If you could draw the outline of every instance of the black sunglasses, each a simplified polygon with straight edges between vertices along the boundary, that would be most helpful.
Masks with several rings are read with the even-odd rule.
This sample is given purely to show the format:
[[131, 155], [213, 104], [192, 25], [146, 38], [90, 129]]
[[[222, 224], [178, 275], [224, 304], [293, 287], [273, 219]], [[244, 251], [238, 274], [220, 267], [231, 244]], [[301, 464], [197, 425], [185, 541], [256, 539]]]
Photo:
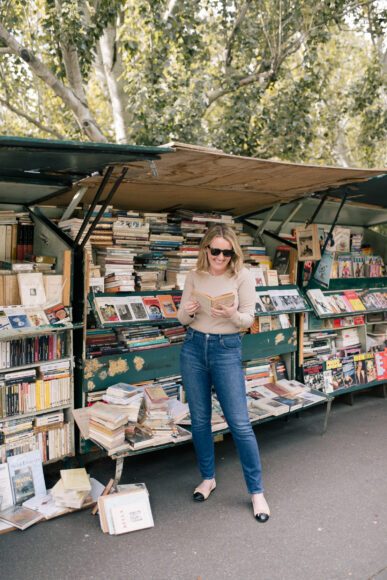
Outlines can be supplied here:
[[208, 246], [208, 250], [209, 249], [212, 256], [218, 256], [222, 253], [225, 258], [231, 258], [234, 254], [234, 250], [232, 249], [227, 249], [223, 250], [218, 248], [213, 248], [215, 247]]

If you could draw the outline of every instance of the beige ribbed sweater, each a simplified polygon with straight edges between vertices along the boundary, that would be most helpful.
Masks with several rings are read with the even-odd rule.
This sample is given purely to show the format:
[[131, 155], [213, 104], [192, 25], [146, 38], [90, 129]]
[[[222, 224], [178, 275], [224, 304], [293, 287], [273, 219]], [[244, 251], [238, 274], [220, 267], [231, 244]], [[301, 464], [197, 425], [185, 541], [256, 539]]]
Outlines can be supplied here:
[[[209, 273], [192, 270], [188, 273], [185, 284], [178, 313], [178, 318], [181, 323], [189, 326], [196, 330], [204, 333], [221, 334], [229, 334], [237, 332], [242, 328], [247, 328], [251, 326], [254, 320], [255, 302], [255, 282], [247, 268], [243, 268], [237, 275], [230, 277], [227, 273], [219, 276], [214, 276]], [[195, 314], [193, 318], [185, 311], [184, 306], [186, 302], [192, 300], [192, 295], [193, 289], [214, 296], [230, 292], [234, 292], [238, 309], [231, 319], [222, 317], [213, 318], [199, 309]]]

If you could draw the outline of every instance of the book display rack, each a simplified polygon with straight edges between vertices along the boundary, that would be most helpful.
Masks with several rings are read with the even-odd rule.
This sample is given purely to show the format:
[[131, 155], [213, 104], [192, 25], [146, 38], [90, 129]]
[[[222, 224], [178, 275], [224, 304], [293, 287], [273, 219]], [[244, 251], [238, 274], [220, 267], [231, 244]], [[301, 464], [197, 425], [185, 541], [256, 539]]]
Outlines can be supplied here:
[[[321, 390], [327, 395], [328, 401], [324, 426], [326, 430], [333, 400], [340, 395], [345, 395], [348, 402], [353, 405], [354, 393], [374, 388], [385, 398], [387, 374], [385, 371], [387, 362], [386, 339], [387, 278], [385, 274], [385, 242], [382, 236], [372, 233], [372, 250], [370, 244], [363, 241], [368, 232], [352, 232], [350, 227], [339, 227], [334, 242], [334, 249], [341, 246], [348, 253], [331, 252], [331, 256], [326, 259], [322, 258], [306, 288], [306, 296], [314, 311], [305, 315], [299, 359], [302, 370], [302, 377], [305, 384]], [[328, 265], [323, 277], [320, 266], [323, 261]], [[374, 255], [376, 246], [382, 255]]]
[[48, 249], [38, 241], [45, 228], [24, 212], [0, 211], [1, 228], [11, 228], [12, 234], [9, 247], [1, 264], [0, 323], [0, 463], [6, 462], [9, 457], [38, 449], [43, 463], [47, 464], [75, 455], [73, 409], [74, 404], [73, 325], [71, 321], [70, 294], [70, 284], [71, 254], [61, 241], [52, 239]]

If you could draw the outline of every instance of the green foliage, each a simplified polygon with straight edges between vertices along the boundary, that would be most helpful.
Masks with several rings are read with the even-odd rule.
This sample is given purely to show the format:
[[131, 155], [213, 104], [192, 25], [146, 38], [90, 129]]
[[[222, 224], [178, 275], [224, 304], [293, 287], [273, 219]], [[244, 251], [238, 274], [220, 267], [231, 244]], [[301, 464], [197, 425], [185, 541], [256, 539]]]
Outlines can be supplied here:
[[[31, 48], [65, 85], [69, 85], [63, 55], [63, 49], [72, 49], [77, 57], [88, 105], [107, 138], [114, 141], [112, 106], [108, 92], [95, 67], [98, 43], [107, 26], [115, 24], [114, 64], [120, 64], [115, 73], [123, 98], [128, 142], [155, 145], [173, 140], [214, 146], [233, 153], [292, 161], [330, 164], [383, 165], [387, 163], [387, 133], [386, 88], [379, 48], [386, 29], [387, 13], [376, 0], [365, 4], [360, 0], [321, 0], [318, 4], [311, 0], [179, 0], [32, 0], [2, 0], [0, 17], [8, 29], [27, 46]], [[52, 99], [50, 88], [35, 78], [22, 60], [14, 56], [0, 54], [0, 97], [18, 105], [26, 113], [69, 138], [84, 138], [71, 113], [58, 99]], [[1, 108], [0, 131], [46, 136], [43, 130]], [[20, 93], [28, 97], [20, 103]]]

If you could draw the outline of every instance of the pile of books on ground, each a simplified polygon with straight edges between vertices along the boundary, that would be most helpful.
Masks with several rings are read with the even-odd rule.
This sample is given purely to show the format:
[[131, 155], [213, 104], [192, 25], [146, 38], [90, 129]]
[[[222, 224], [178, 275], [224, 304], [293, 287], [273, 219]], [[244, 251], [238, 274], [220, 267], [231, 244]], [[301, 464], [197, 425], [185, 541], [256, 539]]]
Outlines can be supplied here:
[[89, 477], [84, 468], [78, 469], [61, 470], [59, 480], [51, 490], [47, 490], [43, 470], [42, 459], [38, 449], [28, 452], [9, 457], [6, 463], [0, 463], [0, 494], [1, 498], [0, 513], [0, 531], [24, 530], [33, 524], [65, 514], [81, 508], [93, 505], [104, 490], [104, 486], [94, 479]]
[[76, 469], [59, 470], [61, 477], [51, 490], [51, 494], [57, 507], [80, 509], [87, 500], [89, 503], [93, 500], [90, 495], [91, 489], [90, 479], [84, 467]]
[[387, 309], [387, 293], [382, 291], [370, 291], [358, 292], [354, 290], [348, 290], [338, 293], [325, 293], [318, 289], [307, 290], [307, 295], [318, 315], [323, 315], [342, 314], [354, 312], [370, 311]]

